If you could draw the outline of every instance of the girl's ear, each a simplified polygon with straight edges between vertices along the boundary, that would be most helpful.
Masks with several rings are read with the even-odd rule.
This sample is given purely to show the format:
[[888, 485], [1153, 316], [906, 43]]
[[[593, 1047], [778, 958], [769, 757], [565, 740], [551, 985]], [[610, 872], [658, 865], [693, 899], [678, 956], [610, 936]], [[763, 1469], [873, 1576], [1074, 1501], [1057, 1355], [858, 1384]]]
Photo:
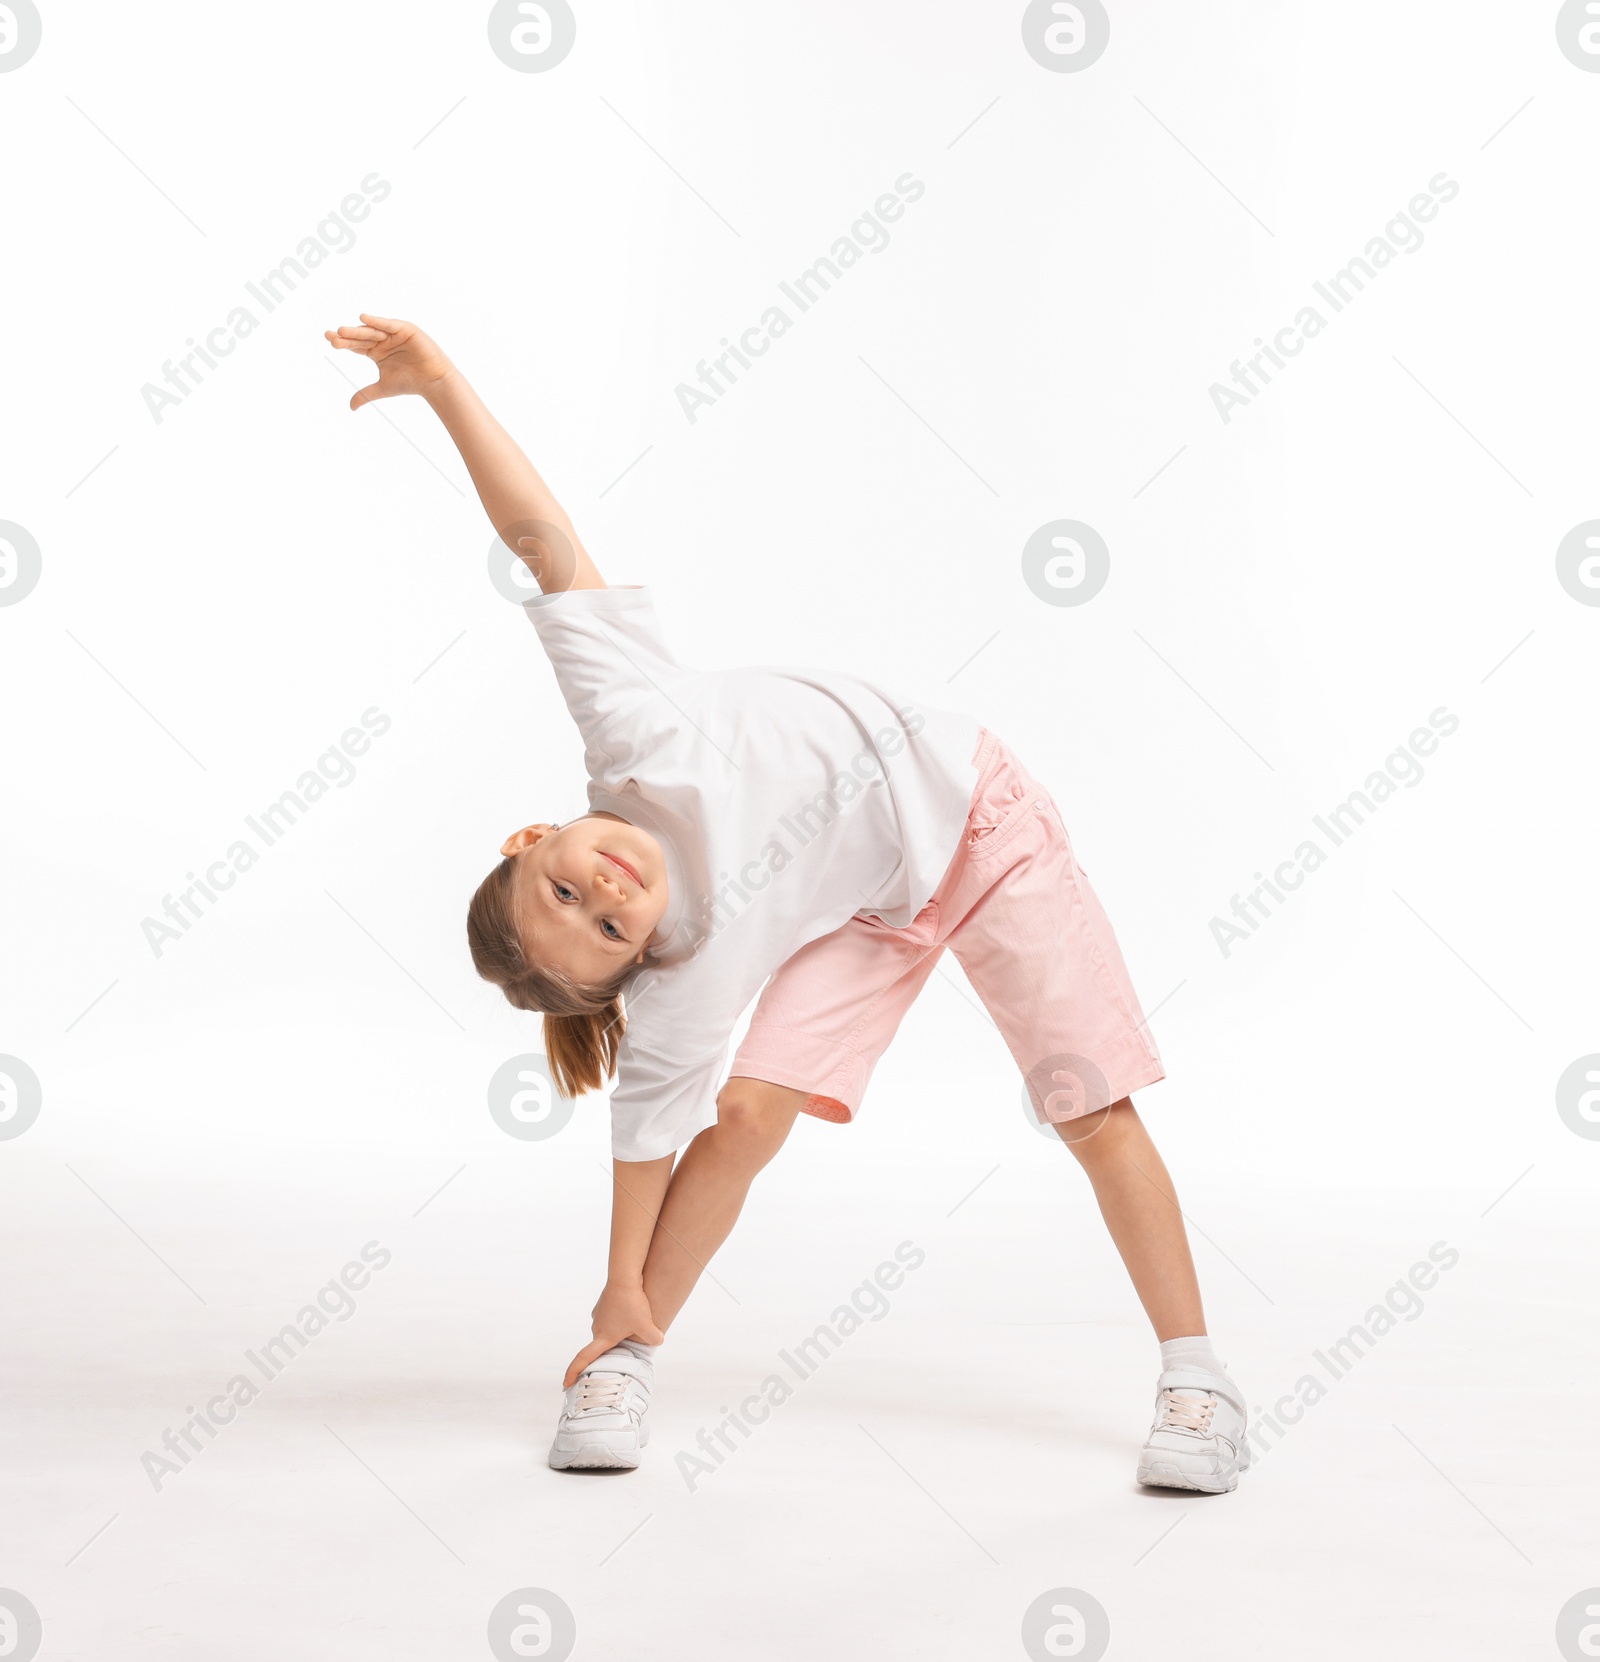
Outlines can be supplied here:
[[505, 840], [500, 849], [502, 855], [508, 857], [518, 854], [558, 828], [546, 823], [541, 823], [525, 827], [515, 832]]

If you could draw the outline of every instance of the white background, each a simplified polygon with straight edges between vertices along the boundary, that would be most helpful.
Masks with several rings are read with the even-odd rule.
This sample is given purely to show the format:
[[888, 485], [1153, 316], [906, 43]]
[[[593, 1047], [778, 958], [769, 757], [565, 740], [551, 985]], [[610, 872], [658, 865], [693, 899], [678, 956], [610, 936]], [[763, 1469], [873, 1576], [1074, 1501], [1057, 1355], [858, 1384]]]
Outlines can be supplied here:
[[[1048, 73], [1022, 48], [1020, 4], [621, 5], [581, 4], [573, 53], [548, 73], [515, 74], [488, 49], [485, 6], [46, 7], [40, 52], [0, 84], [7, 232], [1, 511], [42, 547], [38, 588], [0, 614], [4, 885], [0, 1047], [39, 1074], [44, 1110], [0, 1155], [7, 1246], [6, 1583], [42, 1610], [45, 1657], [485, 1657], [488, 1610], [514, 1587], [551, 1587], [577, 1614], [579, 1657], [1019, 1656], [1022, 1611], [1052, 1586], [1092, 1592], [1122, 1656], [1554, 1656], [1556, 1611], [1593, 1582], [1592, 1205], [1600, 1149], [1560, 1121], [1554, 1083], [1596, 1041], [1595, 640], [1600, 618], [1556, 582], [1556, 544], [1595, 508], [1592, 165], [1600, 87], [1557, 49], [1554, 5], [1114, 4], [1110, 49], [1083, 73]], [[581, 751], [533, 632], [485, 575], [490, 531], [444, 433], [418, 402], [345, 408], [370, 371], [320, 338], [364, 309], [415, 319], [439, 340], [544, 472], [611, 581], [648, 583], [685, 663], [826, 663], [981, 718], [1050, 786], [1116, 928], [1170, 1074], [1139, 1101], [1185, 1196], [1218, 1347], [1256, 1402], [1270, 1403], [1438, 1239], [1462, 1262], [1228, 1499], [1176, 1502], [1133, 1486], [1155, 1349], [1071, 1158], [1030, 1130], [1006, 1050], [948, 958], [880, 1067], [858, 1126], [800, 1125], [664, 1355], [651, 1463], [633, 1478], [562, 1479], [542, 1465], [560, 1381], [604, 1272], [607, 1131], [599, 1097], [548, 1142], [513, 1142], [487, 1116], [487, 1078], [539, 1035], [470, 969], [465, 901], [514, 826], [582, 809]], [[901, 1294], [735, 1458], [691, 1493], [672, 1459], [905, 1239], [928, 1254]], [[139, 1458], [373, 1238], [394, 1262], [222, 1438], [156, 1493]], [[358, 768], [159, 958], [140, 927], [373, 705], [393, 720]], [[1208, 926], [1442, 705], [1460, 728], [1289, 903], [1225, 958]], [[1258, 399], [1223, 424], [1207, 394], [1442, 171], [1460, 194]], [[688, 423], [674, 393], [908, 170], [927, 192], [721, 401]], [[1108, 585], [1084, 607], [1050, 607], [1022, 582], [1022, 544], [1057, 518], [1088, 521], [1112, 551]], [[393, 189], [270, 316], [245, 294], [373, 171]], [[243, 302], [261, 326], [157, 423], [140, 389]]]

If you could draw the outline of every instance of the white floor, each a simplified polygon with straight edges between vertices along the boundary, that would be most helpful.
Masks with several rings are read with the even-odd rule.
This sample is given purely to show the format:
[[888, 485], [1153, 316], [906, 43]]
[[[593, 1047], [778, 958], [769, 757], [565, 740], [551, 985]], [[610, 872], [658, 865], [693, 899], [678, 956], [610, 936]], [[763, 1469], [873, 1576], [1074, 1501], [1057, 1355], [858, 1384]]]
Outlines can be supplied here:
[[[1023, 1612], [1052, 1588], [1082, 1589], [1108, 1614], [1113, 1658], [1554, 1658], [1556, 1612], [1599, 1578], [1594, 1374], [1593, 1206], [1529, 1177], [1483, 1215], [1494, 1194], [1183, 1184], [1215, 1335], [1254, 1406], [1280, 1400], [1334, 1343], [1441, 1240], [1460, 1260], [1290, 1429], [1230, 1497], [1141, 1492], [1132, 1479], [1156, 1371], [1153, 1345], [1070, 1156], [1010, 1120], [982, 1156], [905, 1134], [919, 1107], [886, 1089], [857, 1128], [802, 1123], [674, 1334], [661, 1366], [649, 1464], [633, 1475], [556, 1475], [543, 1464], [563, 1365], [582, 1340], [604, 1240], [604, 1129], [593, 1115], [546, 1142], [513, 1143], [474, 1102], [323, 1103], [324, 1136], [219, 1087], [206, 1115], [162, 1122], [156, 1136], [110, 1075], [4, 1148], [0, 1179], [8, 1246], [3, 1585], [24, 1592], [43, 1616], [43, 1659], [487, 1658], [489, 1612], [518, 1588], [549, 1589], [574, 1613], [577, 1658], [1024, 1658]], [[371, 1240], [393, 1258], [270, 1382], [248, 1360]], [[905, 1241], [925, 1255], [888, 1303], [801, 1382], [784, 1361]], [[140, 1463], [165, 1432], [244, 1374], [260, 1394], [156, 1490]], [[692, 1489], [676, 1457], [775, 1374], [793, 1394]], [[176, 1093], [192, 1095], [210, 1063], [206, 1050], [172, 1063]]]

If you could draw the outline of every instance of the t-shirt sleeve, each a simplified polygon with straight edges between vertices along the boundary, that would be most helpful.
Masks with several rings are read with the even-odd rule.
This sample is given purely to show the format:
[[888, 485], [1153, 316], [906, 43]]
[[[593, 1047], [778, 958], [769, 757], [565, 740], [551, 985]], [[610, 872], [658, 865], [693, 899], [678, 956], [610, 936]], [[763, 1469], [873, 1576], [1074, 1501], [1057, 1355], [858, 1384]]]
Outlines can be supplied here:
[[651, 1160], [673, 1153], [717, 1121], [716, 1096], [727, 1057], [726, 1042], [714, 1053], [684, 1065], [628, 1046], [626, 1034], [619, 1049], [617, 1078], [611, 1094], [612, 1158], [627, 1161]]
[[703, 955], [676, 963], [646, 968], [634, 979], [624, 997], [628, 1018], [618, 1050], [616, 1078], [610, 1096], [613, 1156], [624, 1161], [654, 1159], [677, 1150], [717, 1121], [716, 1095], [729, 1059], [729, 1045], [739, 1012], [765, 977], [752, 966], [729, 987], [724, 984], [726, 972]]
[[652, 731], [673, 722], [686, 703], [692, 702], [703, 675], [679, 664], [664, 639], [650, 590], [643, 586], [568, 591], [529, 599], [523, 607], [540, 637], [569, 711], [589, 749], [615, 755], [619, 735], [625, 733], [629, 749], [647, 742]]

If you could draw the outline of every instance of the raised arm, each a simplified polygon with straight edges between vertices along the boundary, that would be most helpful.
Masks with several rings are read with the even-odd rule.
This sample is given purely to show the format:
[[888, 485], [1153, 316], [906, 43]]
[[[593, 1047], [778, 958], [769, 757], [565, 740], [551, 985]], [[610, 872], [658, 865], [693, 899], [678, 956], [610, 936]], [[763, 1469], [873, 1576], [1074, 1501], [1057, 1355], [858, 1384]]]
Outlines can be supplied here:
[[572, 523], [529, 460], [438, 346], [415, 325], [401, 320], [360, 313], [361, 324], [324, 332], [333, 347], [356, 352], [377, 364], [380, 378], [351, 397], [351, 410], [380, 398], [410, 394], [424, 397], [441, 420], [464, 459], [488, 518], [503, 541], [523, 558], [546, 594], [607, 586], [578, 538]]

